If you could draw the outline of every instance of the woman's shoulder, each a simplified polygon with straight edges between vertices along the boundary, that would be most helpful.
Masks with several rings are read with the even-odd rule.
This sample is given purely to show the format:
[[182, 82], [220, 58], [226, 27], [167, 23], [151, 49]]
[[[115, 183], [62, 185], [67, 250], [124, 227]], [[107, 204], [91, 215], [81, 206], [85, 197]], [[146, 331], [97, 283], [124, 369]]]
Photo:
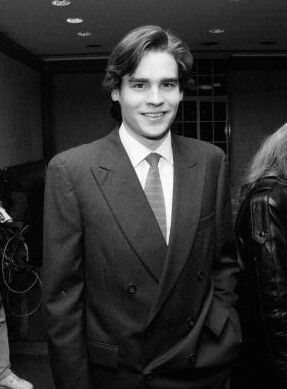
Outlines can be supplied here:
[[274, 222], [283, 224], [287, 230], [287, 182], [283, 179], [275, 177], [267, 177], [255, 183], [250, 190], [248, 195], [245, 200], [245, 211], [249, 215], [253, 232], [253, 237], [257, 235], [255, 231], [259, 231], [257, 236], [261, 236], [259, 232], [265, 230], [267, 226]]
[[245, 227], [248, 221], [253, 220], [253, 224], [257, 221], [260, 225], [269, 218], [268, 215], [273, 209], [282, 219], [287, 219], [287, 181], [278, 177], [262, 177], [251, 185], [246, 185], [243, 190], [243, 194], [239, 210], [237, 214], [236, 223], [236, 230], [238, 231]]
[[287, 207], [287, 180], [283, 178], [279, 177], [269, 176], [271, 177], [264, 177], [258, 180], [249, 188], [249, 192], [250, 200], [253, 203], [263, 202], [270, 206], [283, 206]]

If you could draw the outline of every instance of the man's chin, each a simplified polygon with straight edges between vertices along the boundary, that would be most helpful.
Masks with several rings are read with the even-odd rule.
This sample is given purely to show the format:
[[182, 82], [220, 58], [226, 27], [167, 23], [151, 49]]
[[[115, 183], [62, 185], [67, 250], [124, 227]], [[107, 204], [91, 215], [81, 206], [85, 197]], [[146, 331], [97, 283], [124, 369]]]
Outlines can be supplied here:
[[148, 128], [146, 128], [146, 131], [143, 131], [144, 137], [150, 140], [159, 140], [166, 137], [167, 133], [169, 132], [170, 126], [162, 126], [157, 128], [156, 126], [152, 126]]
[[148, 134], [144, 137], [147, 137], [145, 138], [151, 141], [153, 140], [155, 141], [163, 139], [167, 136], [167, 134], [169, 131], [169, 129], [166, 130], [157, 134], [150, 134], [150, 135]]

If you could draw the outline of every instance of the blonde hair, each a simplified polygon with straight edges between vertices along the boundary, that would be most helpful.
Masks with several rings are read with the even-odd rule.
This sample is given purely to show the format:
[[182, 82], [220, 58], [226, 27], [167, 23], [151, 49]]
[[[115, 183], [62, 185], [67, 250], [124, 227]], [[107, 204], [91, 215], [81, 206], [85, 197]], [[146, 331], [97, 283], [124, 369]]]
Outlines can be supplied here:
[[279, 176], [287, 178], [287, 123], [286, 123], [281, 127], [274, 133], [267, 137], [261, 147], [256, 154], [251, 162], [246, 179], [246, 184], [252, 184], [257, 180], [262, 177], [269, 176]]

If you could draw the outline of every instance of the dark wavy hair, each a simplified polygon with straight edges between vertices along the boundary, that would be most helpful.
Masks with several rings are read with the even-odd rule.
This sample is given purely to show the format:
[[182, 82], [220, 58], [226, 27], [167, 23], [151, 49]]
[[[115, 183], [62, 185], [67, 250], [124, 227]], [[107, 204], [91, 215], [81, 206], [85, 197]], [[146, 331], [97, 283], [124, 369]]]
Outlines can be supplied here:
[[[109, 58], [103, 83], [104, 88], [109, 94], [116, 89], [120, 89], [122, 80], [125, 75], [130, 75], [134, 73], [146, 51], [157, 51], [170, 53], [174, 58], [178, 66], [179, 84], [181, 90], [184, 90], [188, 83], [193, 62], [193, 57], [187, 44], [182, 41], [172, 33], [158, 26], [148, 25], [136, 28], [126, 35], [114, 48]], [[112, 102], [111, 113], [119, 122], [121, 119], [120, 108], [118, 102]]]

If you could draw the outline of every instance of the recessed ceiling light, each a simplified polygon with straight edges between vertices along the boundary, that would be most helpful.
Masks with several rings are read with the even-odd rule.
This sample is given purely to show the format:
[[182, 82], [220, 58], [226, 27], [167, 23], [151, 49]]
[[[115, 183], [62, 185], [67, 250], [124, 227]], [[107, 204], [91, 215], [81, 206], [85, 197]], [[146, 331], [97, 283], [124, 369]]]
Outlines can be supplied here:
[[86, 47], [93, 48], [98, 48], [102, 47], [102, 45], [98, 44], [87, 44]]
[[262, 41], [261, 40], [260, 45], [274, 45], [278, 43], [275, 41]]
[[81, 37], [86, 37], [91, 36], [91, 33], [87, 31], [85, 32], [78, 32], [77, 35]]
[[218, 45], [218, 42], [212, 41], [208, 42], [203, 42], [199, 45], [204, 46], [205, 46], [209, 47]]
[[214, 34], [220, 34], [224, 33], [224, 29], [218, 28], [212, 28], [214, 29], [210, 29], [209, 32], [209, 33]]
[[202, 90], [212, 90], [212, 85], [206, 84], [202, 84], [204, 85], [199, 85], [198, 88]]
[[78, 24], [83, 22], [83, 19], [81, 18], [68, 18], [65, 20], [69, 23], [74, 24]]
[[71, 4], [71, 1], [67, 0], [53, 0], [52, 3], [52, 5], [62, 7], [67, 6]]

